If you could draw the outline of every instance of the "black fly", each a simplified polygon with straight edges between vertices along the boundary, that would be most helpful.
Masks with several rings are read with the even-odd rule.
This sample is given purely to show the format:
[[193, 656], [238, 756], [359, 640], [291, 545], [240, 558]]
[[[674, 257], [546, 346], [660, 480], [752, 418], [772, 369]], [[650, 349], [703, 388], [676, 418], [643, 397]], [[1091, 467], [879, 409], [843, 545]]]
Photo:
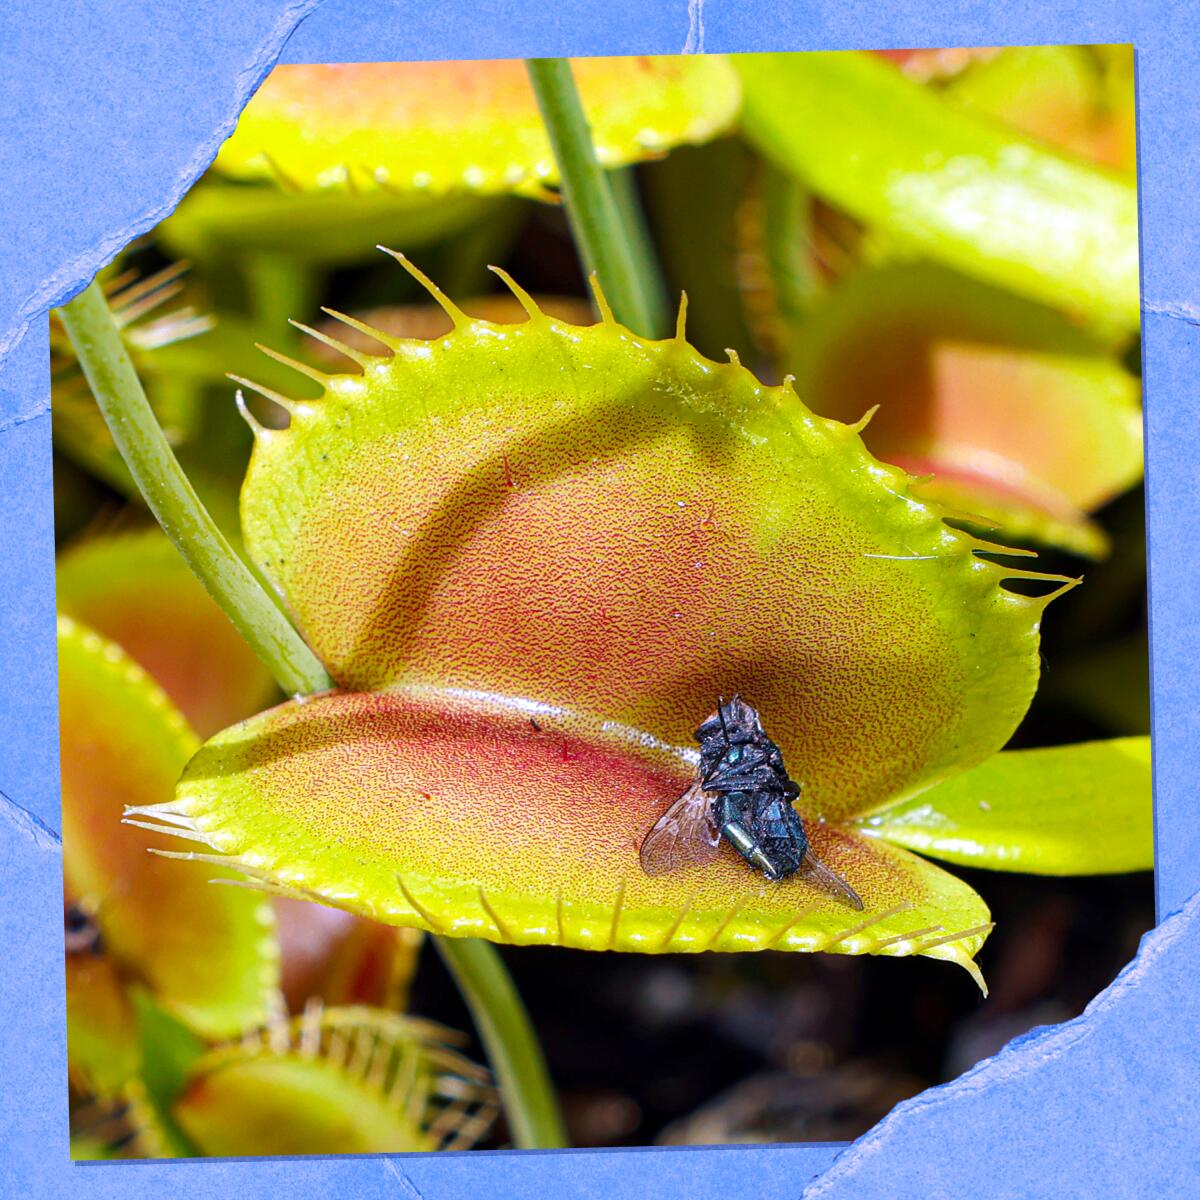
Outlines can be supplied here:
[[716, 857], [722, 836], [770, 881], [780, 881], [800, 871], [821, 887], [860, 910], [864, 907], [855, 890], [814, 856], [804, 826], [792, 802], [800, 793], [800, 786], [789, 777], [778, 747], [763, 730], [756, 710], [737, 695], [729, 703], [719, 699], [717, 711], [702, 723], [694, 735], [700, 746], [700, 764], [695, 781], [650, 830], [640, 849], [641, 865], [648, 875], [659, 875], [687, 865], [709, 862]]

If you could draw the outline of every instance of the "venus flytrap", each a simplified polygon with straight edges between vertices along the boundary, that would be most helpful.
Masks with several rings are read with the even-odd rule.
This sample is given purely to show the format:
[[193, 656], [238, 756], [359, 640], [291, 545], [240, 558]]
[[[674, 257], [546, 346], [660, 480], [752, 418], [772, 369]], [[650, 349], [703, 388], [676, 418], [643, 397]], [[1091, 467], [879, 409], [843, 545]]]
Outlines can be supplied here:
[[[458, 937], [654, 952], [774, 948], [942, 957], [976, 972], [972, 959], [990, 926], [986, 906], [965, 884], [886, 842], [890, 809], [958, 775], [966, 794], [1020, 719], [1036, 686], [1038, 625], [1048, 599], [1008, 589], [1015, 578], [1065, 587], [1075, 582], [992, 561], [1001, 548], [945, 525], [940, 509], [915, 497], [908, 476], [871, 458], [856, 427], [810, 415], [789, 385], [768, 389], [736, 363], [706, 362], [678, 334], [658, 343], [633, 336], [608, 314], [594, 327], [551, 320], [509, 279], [528, 319], [506, 326], [466, 315], [401, 258], [447, 313], [452, 332], [430, 342], [375, 332], [380, 354], [346, 347], [360, 374], [321, 376], [324, 398], [299, 404], [268, 388], [263, 394], [291, 412], [287, 429], [260, 428], [242, 500], [246, 544], [342, 690], [280, 707], [220, 734], [190, 764], [174, 801], [137, 814], [162, 832], [202, 842], [201, 860], [238, 867], [266, 890], [309, 897], [378, 919]], [[713, 696], [741, 691], [756, 701], [805, 790], [800, 801], [817, 853], [864, 897], [861, 918], [797, 878], [769, 888], [734, 858], [652, 880], [637, 869], [639, 840], [691, 778], [690, 730]], [[1046, 819], [1068, 837], [1079, 812], [1052, 809]]]
[[[408, 247], [475, 219], [454, 207], [509, 193], [547, 200], [561, 183], [583, 260], [599, 265], [595, 325], [549, 313], [501, 271], [513, 300], [464, 312], [400, 255], [395, 255], [444, 312], [444, 326], [421, 333], [333, 313], [352, 333], [298, 326], [322, 347], [266, 353], [307, 377], [307, 392], [236, 376], [281, 411], [262, 424], [238, 395], [256, 442], [241, 501], [246, 550], [278, 596], [268, 596], [220, 537], [165, 444], [94, 287], [66, 308], [63, 320], [134, 478], [199, 577], [293, 699], [217, 733], [189, 761], [172, 799], [133, 796], [127, 824], [193, 843], [161, 854], [239, 873], [250, 890], [338, 907], [373, 921], [431, 933], [468, 1002], [498, 1079], [515, 1145], [562, 1145], [561, 1117], [521, 1001], [488, 941], [655, 953], [775, 949], [938, 958], [960, 964], [984, 987], [975, 959], [992, 922], [974, 889], [911, 851], [973, 865], [1063, 874], [1149, 867], [1149, 743], [1137, 738], [1027, 752], [1003, 751], [1038, 686], [1040, 621], [1047, 602], [1077, 581], [1008, 563], [1006, 549], [946, 521], [945, 496], [894, 463], [868, 423], [881, 388], [830, 387], [837, 406], [815, 414], [822, 375], [765, 386], [737, 359], [714, 363], [689, 346], [683, 304], [674, 336], [660, 338], [652, 255], [632, 254], [630, 199], [600, 169], [714, 137], [736, 117], [743, 85], [724, 58], [577, 63], [585, 110], [571, 105], [565, 64], [516, 64], [477, 64], [486, 87], [431, 96], [421, 67], [283, 68], [265, 82], [215, 167], [248, 183], [219, 185], [254, 210], [241, 228], [219, 198], [191, 228], [203, 253], [268, 252], [290, 254], [286, 209], [314, 222], [295, 256], [328, 263], [360, 256], [364, 227], [395, 218]], [[956, 266], [1041, 300], [1086, 307], [1095, 323], [1129, 323], [1127, 262], [1095, 266], [1083, 294], [1063, 284], [1062, 262], [1086, 254], [1068, 238], [1047, 266], [1037, 228], [990, 239], [955, 226], [946, 196], [917, 179], [929, 141], [976, 164], [955, 174], [987, 213], [1001, 187], [1031, 211], [1056, 214], [1063, 181], [1082, 187], [1082, 229], [1127, 233], [1128, 189], [1070, 165], [981, 125], [855, 58], [793, 67], [768, 55], [743, 71], [749, 133], [805, 185]], [[434, 1099], [410, 1051], [374, 1030], [354, 1041], [336, 1005], [189, 1057], [153, 1101], [167, 1140], [225, 1154], [347, 1149], [333, 1127], [352, 1112], [360, 1150], [422, 1148], [476, 1135], [489, 1099], [468, 1089]], [[639, 869], [638, 845], [695, 774], [692, 730], [718, 698], [738, 691], [758, 707], [803, 790], [798, 802], [816, 853], [863, 897], [859, 914], [797, 876], [769, 885], [726, 848], [716, 862], [652, 878]], [[800, 69], [800, 100], [822, 91], [870, 147], [874, 174], [778, 125]], [[1127, 481], [1132, 441], [1111, 436], [1130, 405], [1124, 392], [1088, 426], [1111, 453], [1096, 496]], [[883, 95], [903, 134], [881, 149], [859, 117]], [[1087, 502], [1071, 493], [1077, 508], [1061, 523], [1084, 546]], [[346, 214], [323, 241], [330, 203]], [[820, 357], [797, 353], [798, 374]]]

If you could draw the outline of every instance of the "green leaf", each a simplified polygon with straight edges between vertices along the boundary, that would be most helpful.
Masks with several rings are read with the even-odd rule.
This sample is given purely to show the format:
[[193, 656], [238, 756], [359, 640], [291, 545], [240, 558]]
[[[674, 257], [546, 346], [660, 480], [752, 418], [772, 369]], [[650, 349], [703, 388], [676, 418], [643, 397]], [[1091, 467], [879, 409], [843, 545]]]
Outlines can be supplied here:
[[172, 1116], [172, 1107], [182, 1090], [192, 1068], [205, 1050], [205, 1042], [156, 1003], [145, 989], [135, 988], [131, 993], [137, 1024], [141, 1063], [140, 1086], [135, 1094], [147, 1104], [158, 1136], [169, 1156], [193, 1157], [198, 1153]]
[[973, 66], [948, 84], [944, 96], [960, 106], [997, 117], [1025, 133], [1080, 156], [1131, 173], [1135, 165], [1135, 134], [1132, 47], [1031, 46], [1007, 48], [988, 61]]
[[1146, 632], [1105, 643], [1059, 661], [1053, 674], [1047, 681], [1047, 694], [1098, 721], [1113, 735], [1149, 734], [1151, 712], [1149, 654]]
[[1040, 749], [1005, 752], [919, 796], [855, 822], [861, 833], [961, 865], [1048, 875], [1107, 874], [1152, 869], [1153, 842], [1150, 739], [1144, 736]]
[[769, 156], [804, 180], [815, 191], [868, 223], [879, 225], [919, 250], [965, 272], [1036, 299], [1135, 330], [1139, 320], [1137, 201], [1133, 182], [1063, 155], [984, 117], [961, 110], [873, 55], [840, 52], [733, 56], [745, 86], [745, 131]]
[[156, 229], [157, 235], [170, 251], [199, 261], [245, 251], [285, 253], [302, 262], [335, 265], [358, 262], [370, 257], [379, 242], [415, 248], [460, 232], [497, 206], [495, 200], [472, 196], [445, 197], [435, 201], [423, 196], [398, 196], [390, 192], [351, 194], [341, 191], [295, 194], [271, 185], [234, 185], [208, 179], [188, 193], [174, 213]]
[[101, 1097], [116, 1096], [139, 1069], [136, 1021], [124, 984], [110, 956], [97, 953], [67, 954], [65, 965], [67, 1024], [68, 1069], [72, 1084], [82, 1092]]

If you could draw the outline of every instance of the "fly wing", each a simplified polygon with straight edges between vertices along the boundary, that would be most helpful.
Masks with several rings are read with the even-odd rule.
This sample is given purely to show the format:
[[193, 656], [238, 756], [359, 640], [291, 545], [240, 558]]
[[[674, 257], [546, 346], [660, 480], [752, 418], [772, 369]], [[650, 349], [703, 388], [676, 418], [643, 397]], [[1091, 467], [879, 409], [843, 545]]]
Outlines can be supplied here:
[[839, 875], [826, 866], [815, 856], [810, 848], [806, 851], [801, 864], [801, 870], [805, 877], [822, 889], [845, 901], [854, 909], [862, 911], [864, 906], [862, 900], [850, 885]]
[[707, 863], [717, 856], [720, 834], [711, 817], [711, 800], [698, 779], [667, 810], [645, 837], [640, 849], [640, 862], [645, 874], [652, 876], [661, 875], [687, 866]]

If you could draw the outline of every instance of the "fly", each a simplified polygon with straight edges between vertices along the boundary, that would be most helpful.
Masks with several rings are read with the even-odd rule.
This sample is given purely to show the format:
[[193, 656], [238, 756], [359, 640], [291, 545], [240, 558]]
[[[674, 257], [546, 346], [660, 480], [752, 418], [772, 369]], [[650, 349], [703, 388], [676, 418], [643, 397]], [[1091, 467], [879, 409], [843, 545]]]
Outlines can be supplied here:
[[788, 774], [779, 749], [763, 729], [756, 709], [736, 695], [728, 703], [719, 698], [717, 710], [699, 726], [694, 735], [700, 746], [700, 763], [695, 780], [650, 830], [639, 849], [642, 868], [649, 875], [663, 874], [685, 866], [703, 864], [716, 858], [723, 837], [747, 862], [774, 883], [801, 871], [814, 883], [861, 911], [863, 904], [856, 892], [813, 854], [802, 820], [792, 804], [802, 789]]

